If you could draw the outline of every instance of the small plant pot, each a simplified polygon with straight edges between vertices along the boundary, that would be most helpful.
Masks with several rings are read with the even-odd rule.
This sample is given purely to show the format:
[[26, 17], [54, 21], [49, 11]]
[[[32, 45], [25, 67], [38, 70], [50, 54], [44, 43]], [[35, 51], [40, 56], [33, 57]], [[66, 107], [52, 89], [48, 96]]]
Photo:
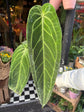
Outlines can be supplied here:
[[70, 10], [74, 9], [76, 4], [76, 0], [62, 0], [64, 9], [66, 10]]
[[58, 9], [60, 5], [62, 0], [50, 0], [50, 2], [49, 3], [53, 5], [56, 10], [58, 10]]
[[77, 93], [75, 93], [71, 91], [69, 91], [70, 98], [72, 99], [76, 99], [77, 98], [79, 94]]
[[4, 64], [1, 60], [1, 57], [0, 60], [0, 80], [6, 80], [4, 79], [8, 78], [10, 69], [10, 60], [8, 63]]
[[58, 91], [59, 91], [64, 94], [65, 93], [67, 88], [63, 87], [59, 88], [58, 87]]

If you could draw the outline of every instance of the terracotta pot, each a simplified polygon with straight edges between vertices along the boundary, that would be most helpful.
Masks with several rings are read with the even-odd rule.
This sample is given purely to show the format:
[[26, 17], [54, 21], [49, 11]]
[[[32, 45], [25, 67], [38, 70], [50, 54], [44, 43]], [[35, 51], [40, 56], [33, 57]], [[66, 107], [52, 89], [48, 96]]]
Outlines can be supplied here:
[[75, 8], [76, 2], [76, 0], [62, 0], [64, 9], [66, 10], [70, 10]]
[[58, 10], [58, 9], [60, 5], [62, 0], [50, 0], [49, 3], [53, 5], [56, 10]]
[[76, 99], [79, 94], [75, 93], [74, 93], [71, 91], [69, 91], [70, 98], [72, 99]]

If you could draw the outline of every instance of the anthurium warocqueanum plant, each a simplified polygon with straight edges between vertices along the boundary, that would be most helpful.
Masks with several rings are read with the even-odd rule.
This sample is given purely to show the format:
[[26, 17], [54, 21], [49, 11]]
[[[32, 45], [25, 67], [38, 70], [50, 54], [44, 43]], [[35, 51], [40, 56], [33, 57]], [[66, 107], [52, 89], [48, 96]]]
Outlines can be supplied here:
[[37, 91], [39, 99], [43, 107], [47, 103], [51, 95], [55, 81], [57, 74], [59, 66], [61, 55], [61, 40], [62, 36], [60, 24], [55, 10], [53, 6], [51, 4], [47, 3], [42, 6], [38, 5], [32, 7], [29, 13], [27, 24], [26, 33], [27, 41], [18, 46], [13, 55], [10, 69], [9, 84], [9, 88], [13, 90], [15, 92], [19, 94], [21, 94], [29, 78], [30, 72], [32, 73], [33, 78]]

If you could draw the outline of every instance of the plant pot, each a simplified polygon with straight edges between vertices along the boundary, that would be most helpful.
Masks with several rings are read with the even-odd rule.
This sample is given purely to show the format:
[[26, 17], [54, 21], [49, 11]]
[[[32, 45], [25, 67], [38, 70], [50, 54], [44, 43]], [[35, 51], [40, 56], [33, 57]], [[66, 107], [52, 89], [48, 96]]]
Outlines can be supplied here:
[[[7, 63], [3, 63], [0, 57], [0, 80], [4, 80], [9, 77], [10, 66], [11, 58]], [[1, 50], [0, 53], [4, 52], [8, 52], [11, 56], [12, 57], [13, 52], [10, 48], [6, 47], [1, 47], [5, 50]]]
[[66, 10], [70, 10], [75, 8], [76, 2], [76, 0], [62, 0], [64, 9]]
[[0, 80], [4, 80], [4, 79], [8, 78], [10, 69], [10, 61], [7, 63], [5, 64], [1, 61], [1, 57], [0, 60]]
[[58, 9], [60, 5], [62, 0], [50, 0], [49, 3], [53, 5], [56, 10], [58, 10]]
[[69, 95], [71, 99], [76, 99], [77, 98], [79, 94], [78, 93], [74, 93], [71, 91], [69, 91]]

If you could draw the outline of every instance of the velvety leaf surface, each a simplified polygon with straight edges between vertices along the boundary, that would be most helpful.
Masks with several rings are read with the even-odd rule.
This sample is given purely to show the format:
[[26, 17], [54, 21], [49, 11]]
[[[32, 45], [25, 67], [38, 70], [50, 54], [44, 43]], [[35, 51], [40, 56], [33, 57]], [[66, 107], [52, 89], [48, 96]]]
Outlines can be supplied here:
[[29, 51], [30, 63], [33, 77], [36, 87], [40, 101], [43, 107], [46, 103], [47, 103], [51, 95], [52, 91], [56, 78], [59, 66], [61, 54], [61, 41], [62, 35], [60, 26], [58, 18], [56, 14], [56, 12], [54, 8], [51, 4], [47, 3], [42, 6], [37, 5], [32, 8], [31, 9], [29, 13], [29, 14], [27, 22], [27, 28], [26, 33], [27, 31], [28, 45]]
[[26, 40], [25, 42], [24, 42], [18, 47], [17, 48], [14, 52], [12, 59], [10, 70], [9, 81], [9, 88], [12, 90], [16, 93], [21, 94], [28, 80], [29, 76], [29, 59], [28, 48]]

